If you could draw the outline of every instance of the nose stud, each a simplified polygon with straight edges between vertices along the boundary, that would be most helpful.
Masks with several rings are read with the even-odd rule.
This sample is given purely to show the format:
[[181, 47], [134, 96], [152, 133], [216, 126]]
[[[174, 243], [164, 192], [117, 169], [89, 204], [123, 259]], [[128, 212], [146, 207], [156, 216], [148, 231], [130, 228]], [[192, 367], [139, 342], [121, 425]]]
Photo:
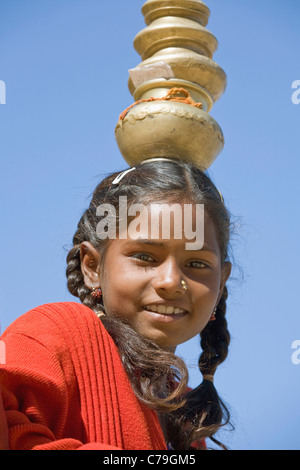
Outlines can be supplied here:
[[188, 288], [185, 280], [181, 280], [181, 284], [184, 290], [187, 290]]

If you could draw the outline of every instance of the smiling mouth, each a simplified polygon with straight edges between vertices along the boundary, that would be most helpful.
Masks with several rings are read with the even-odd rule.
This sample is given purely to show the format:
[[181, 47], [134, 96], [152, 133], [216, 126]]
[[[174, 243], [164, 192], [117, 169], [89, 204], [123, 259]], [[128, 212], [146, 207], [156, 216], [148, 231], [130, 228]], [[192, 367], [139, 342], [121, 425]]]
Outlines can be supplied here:
[[187, 311], [177, 307], [151, 304], [144, 307], [144, 309], [148, 311], [165, 315], [176, 315], [183, 314], [187, 313]]

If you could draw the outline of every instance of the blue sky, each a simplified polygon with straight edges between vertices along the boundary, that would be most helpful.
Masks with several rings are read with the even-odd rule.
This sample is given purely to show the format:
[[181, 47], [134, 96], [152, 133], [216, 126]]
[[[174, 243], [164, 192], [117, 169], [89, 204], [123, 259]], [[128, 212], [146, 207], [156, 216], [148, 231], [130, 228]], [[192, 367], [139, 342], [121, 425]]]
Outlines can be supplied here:
[[[300, 105], [292, 104], [292, 83], [300, 78], [299, 29], [300, 3], [295, 0], [206, 0], [212, 14], [207, 28], [216, 35], [220, 45], [214, 58], [228, 74], [228, 86], [224, 95], [210, 113], [221, 126], [225, 136], [225, 148], [208, 172], [222, 192], [237, 225], [232, 244], [235, 261], [234, 278], [229, 284], [228, 319], [232, 340], [229, 357], [216, 373], [216, 387], [231, 409], [235, 432], [223, 432], [220, 437], [233, 449], [300, 449], [299, 418], [300, 365], [292, 363], [292, 342], [300, 340], [299, 291], [299, 141]], [[0, 197], [1, 231], [0, 314], [2, 331], [19, 316], [37, 305], [50, 302], [75, 300], [67, 293], [65, 277], [65, 257], [78, 221], [88, 204], [91, 193], [98, 181], [109, 173], [126, 167], [115, 142], [114, 131], [120, 112], [133, 102], [127, 87], [128, 70], [141, 62], [133, 47], [133, 38], [145, 25], [140, 10], [144, 2], [140, 0], [105, 2], [98, 0], [2, 0], [0, 6], [0, 79], [6, 83], [6, 105], [0, 105]], [[193, 340], [177, 351], [187, 360], [191, 371], [191, 386], [197, 385], [200, 379], [196, 364], [199, 351], [198, 340]]]

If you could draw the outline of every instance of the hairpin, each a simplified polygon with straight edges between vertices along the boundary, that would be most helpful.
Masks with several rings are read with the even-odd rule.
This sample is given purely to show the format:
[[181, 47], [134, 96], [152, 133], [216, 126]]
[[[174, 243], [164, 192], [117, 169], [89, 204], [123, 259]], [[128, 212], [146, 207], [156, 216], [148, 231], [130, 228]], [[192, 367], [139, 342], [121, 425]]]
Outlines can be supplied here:
[[[112, 185], [116, 185], [120, 183], [120, 182], [126, 174], [136, 169], [136, 167], [132, 167], [132, 168], [126, 170], [122, 172], [116, 177], [112, 183]], [[160, 157], [154, 157], [156, 158], [147, 159], [141, 162], [141, 164], [148, 163], [159, 160], [162, 161], [174, 161], [174, 160], [170, 158]]]
[[136, 169], [136, 167], [132, 167], [134, 168], [131, 168], [122, 172], [116, 177], [112, 183], [114, 185], [115, 185], [119, 184], [123, 177], [128, 173]]

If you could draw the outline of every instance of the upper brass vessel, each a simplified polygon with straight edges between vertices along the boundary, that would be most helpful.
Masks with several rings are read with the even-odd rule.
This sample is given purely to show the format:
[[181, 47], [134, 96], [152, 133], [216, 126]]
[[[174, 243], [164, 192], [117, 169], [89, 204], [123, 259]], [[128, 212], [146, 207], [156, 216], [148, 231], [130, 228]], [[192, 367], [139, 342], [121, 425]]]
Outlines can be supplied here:
[[[147, 27], [137, 34], [134, 40], [134, 47], [143, 60], [136, 68], [130, 70], [129, 89], [136, 103], [119, 119], [115, 131], [116, 139], [121, 152], [127, 163], [132, 166], [146, 159], [158, 156], [166, 156], [190, 161], [204, 170], [210, 166], [222, 150], [224, 145], [224, 136], [218, 123], [208, 114], [214, 104], [224, 93], [226, 86], [226, 74], [220, 66], [211, 59], [219, 43], [214, 35], [206, 29], [210, 12], [207, 6], [200, 0], [147, 0], [142, 9]], [[201, 103], [203, 107], [190, 105], [183, 101], [175, 101], [163, 99], [173, 87], [177, 90], [177, 95], [183, 98], [188, 94], [194, 103]]]

